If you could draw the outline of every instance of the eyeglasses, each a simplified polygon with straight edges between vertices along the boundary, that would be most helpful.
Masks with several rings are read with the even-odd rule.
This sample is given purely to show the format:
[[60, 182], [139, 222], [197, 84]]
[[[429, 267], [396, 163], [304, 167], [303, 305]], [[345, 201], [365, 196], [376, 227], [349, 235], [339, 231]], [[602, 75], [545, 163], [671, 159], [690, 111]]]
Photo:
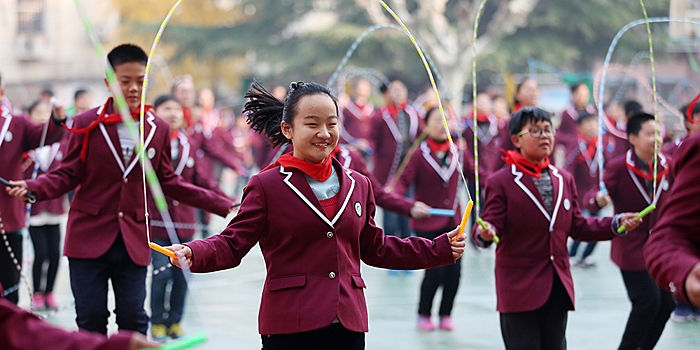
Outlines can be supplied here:
[[542, 134], [543, 135], [547, 137], [553, 137], [556, 133], [556, 131], [552, 129], [546, 128], [544, 129], [526, 129], [516, 134], [519, 136], [526, 135], [524, 134], [529, 133], [531, 137], [535, 138], [539, 138]]

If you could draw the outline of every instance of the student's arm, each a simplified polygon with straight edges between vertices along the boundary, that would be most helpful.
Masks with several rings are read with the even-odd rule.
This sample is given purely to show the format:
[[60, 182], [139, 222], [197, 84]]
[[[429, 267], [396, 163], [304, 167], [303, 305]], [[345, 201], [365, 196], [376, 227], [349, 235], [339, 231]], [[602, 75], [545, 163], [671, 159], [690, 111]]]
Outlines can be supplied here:
[[109, 338], [100, 334], [88, 332], [71, 332], [55, 327], [2, 298], [0, 302], [0, 343], [3, 349], [12, 350], [35, 350], [40, 349], [63, 350], [131, 350], [156, 347], [160, 344], [147, 341], [142, 335], [129, 332], [121, 332]]
[[594, 216], [584, 218], [579, 207], [577, 192], [571, 176], [566, 176], [563, 180], [567, 186], [571, 189], [572, 197], [571, 209], [572, 217], [571, 231], [570, 236], [576, 240], [585, 241], [598, 241], [611, 239], [617, 235], [616, 231], [620, 224], [619, 216], [602, 218]]
[[[78, 186], [81, 182], [84, 174], [84, 164], [81, 158], [81, 153], [83, 145], [84, 135], [80, 134], [72, 134], [68, 142], [67, 152], [59, 167], [45, 174], [39, 176], [34, 180], [26, 180], [27, 189], [36, 195], [38, 201], [49, 199], [57, 198]], [[75, 119], [75, 128], [84, 128], [88, 123], [82, 119]]]
[[232, 200], [213, 191], [188, 183], [180, 176], [174, 173], [172, 165], [169, 135], [166, 133], [161, 141], [163, 146], [161, 147], [163, 154], [160, 155], [156, 171], [159, 180], [163, 191], [166, 196], [191, 206], [223, 217], [227, 216], [233, 205]]
[[[22, 135], [23, 149], [25, 152], [39, 147], [41, 143], [41, 138], [45, 125], [32, 123], [26, 116], [19, 116], [17, 122], [20, 122], [24, 124], [24, 135]], [[65, 131], [67, 132], [60, 124], [65, 120], [65, 114], [62, 121], [53, 116], [47, 122], [47, 132], [44, 145], [49, 145], [62, 139]]]
[[645, 247], [646, 266], [650, 274], [663, 289], [670, 290], [679, 301], [692, 301], [696, 306], [700, 306], [700, 291], [698, 283], [700, 282], [700, 272], [697, 267], [700, 263], [700, 219], [698, 215], [700, 211], [700, 186], [698, 180], [698, 169], [700, 169], [700, 143], [697, 137], [684, 142], [675, 153], [675, 176], [673, 185], [665, 201], [658, 210], [658, 221], [651, 233]]
[[240, 210], [225, 230], [221, 234], [210, 237], [204, 240], [197, 240], [184, 244], [192, 250], [192, 272], [208, 272], [226, 269], [238, 266], [241, 260], [262, 237], [267, 230], [267, 215], [268, 215], [263, 186], [257, 176], [253, 176], [244, 191]]
[[216, 160], [225, 166], [240, 174], [246, 174], [247, 170], [243, 167], [239, 158], [235, 153], [228, 151], [226, 147], [216, 146], [216, 138], [208, 138], [201, 133], [200, 143], [200, 147], [207, 155]]
[[193, 183], [198, 186], [212, 191], [224, 197], [228, 197], [219, 186], [216, 181], [206, 174], [203, 170], [200, 162], [195, 161], [194, 170]]
[[[363, 230], [360, 235], [360, 252], [362, 261], [371, 266], [393, 269], [420, 269], [431, 268], [453, 263], [455, 259], [452, 253], [452, 243], [446, 233], [432, 240], [416, 237], [411, 237], [403, 239], [393, 236], [384, 236], [382, 230], [376, 226], [374, 219], [376, 208], [372, 191], [368, 182], [369, 194], [365, 206], [367, 213]], [[454, 242], [463, 246], [465, 242]]]
[[[507, 221], [506, 217], [508, 201], [505, 191], [493, 176], [487, 180], [484, 192], [485, 199], [481, 216], [482, 220], [489, 224], [495, 235], [500, 237], [505, 228]], [[480, 247], [485, 248], [491, 245], [492, 241], [486, 241], [478, 235], [478, 229], [479, 225], [475, 224], [472, 229], [472, 240]]]
[[369, 179], [372, 189], [375, 195], [376, 204], [382, 207], [383, 209], [391, 211], [404, 216], [411, 216], [411, 210], [415, 203], [415, 201], [393, 192], [387, 192], [379, 182], [369, 171], [364, 160], [361, 155], [357, 154], [357, 156], [353, 156], [352, 166], [354, 170], [365, 176]]
[[[422, 153], [420, 149], [416, 149], [409, 160], [403, 172], [400, 176], [395, 185], [392, 191], [393, 192], [400, 195], [404, 195], [415, 181], [417, 176], [417, 171], [418, 157], [422, 157]], [[392, 179], [387, 182], [391, 183]]]

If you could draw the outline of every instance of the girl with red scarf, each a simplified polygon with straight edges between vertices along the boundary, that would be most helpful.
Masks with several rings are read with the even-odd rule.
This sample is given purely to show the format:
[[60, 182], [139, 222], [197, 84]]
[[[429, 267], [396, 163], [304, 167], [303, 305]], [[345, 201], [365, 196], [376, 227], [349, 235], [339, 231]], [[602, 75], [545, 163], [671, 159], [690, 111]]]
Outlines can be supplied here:
[[485, 202], [481, 216], [487, 228], [477, 225], [473, 230], [473, 238], [481, 247], [488, 247], [496, 234], [500, 239], [496, 251], [495, 269], [497, 302], [502, 333], [506, 349], [567, 349], [565, 336], [568, 310], [574, 310], [574, 291], [566, 244], [569, 236], [575, 239], [587, 241], [609, 240], [615, 236], [617, 228], [623, 223], [630, 231], [634, 229], [642, 222], [632, 213], [619, 214], [614, 217], [602, 218], [592, 217], [584, 218], [580, 212], [573, 176], [550, 165], [549, 157], [554, 141], [554, 134], [549, 113], [537, 107], [524, 107], [514, 114], [509, 123], [511, 139], [517, 151], [505, 151], [504, 161], [509, 165], [497, 171], [487, 180], [485, 191]]
[[[368, 320], [363, 290], [366, 286], [360, 274], [360, 260], [373, 266], [395, 269], [424, 269], [453, 263], [463, 253], [465, 242], [455, 229], [432, 240], [416, 237], [404, 239], [384, 235], [374, 222], [375, 203], [368, 178], [342, 166], [331, 154], [338, 142], [340, 131], [337, 102], [327, 87], [314, 83], [292, 83], [284, 102], [277, 99], [256, 81], [245, 95], [249, 100], [243, 109], [253, 129], [266, 135], [274, 146], [293, 143], [293, 152], [280, 156], [276, 162], [251, 178], [244, 192], [239, 213], [223, 232], [207, 239], [169, 247], [174, 251], [185, 256], [193, 272], [208, 272], [235, 267], [254, 245], [259, 244], [266, 263], [267, 273], [259, 314], [259, 331], [262, 336], [263, 349], [364, 349], [364, 332], [368, 332]], [[170, 262], [179, 267], [177, 261]]]

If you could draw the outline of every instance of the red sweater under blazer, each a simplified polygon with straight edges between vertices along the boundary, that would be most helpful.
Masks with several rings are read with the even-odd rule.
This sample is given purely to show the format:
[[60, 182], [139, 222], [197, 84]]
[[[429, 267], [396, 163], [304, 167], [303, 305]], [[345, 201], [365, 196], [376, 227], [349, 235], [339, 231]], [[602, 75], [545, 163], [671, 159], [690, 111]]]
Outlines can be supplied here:
[[[627, 153], [609, 162], [604, 172], [604, 182], [613, 202], [615, 213], [634, 212], [639, 212], [651, 204], [652, 200], [646, 191], [644, 180], [627, 168], [626, 161], [634, 158], [634, 152], [630, 149]], [[658, 209], [648, 214], [638, 228], [624, 236], [613, 237], [611, 244], [611, 259], [621, 270], [630, 271], [642, 271], [646, 269], [643, 253], [643, 249], [652, 228], [657, 220]], [[654, 200], [658, 208], [665, 202], [672, 180], [671, 176], [665, 175], [657, 184], [657, 190]], [[595, 189], [586, 194], [584, 202], [591, 211], [600, 210], [594, 198], [599, 190]], [[661, 164], [668, 167], [665, 157], [659, 152]]]
[[[78, 186], [69, 210], [64, 253], [70, 258], [92, 259], [100, 257], [110, 248], [120, 232], [130, 258], [138, 265], [147, 266], [150, 262], [150, 250], [146, 233], [142, 175], [138, 156], [134, 155], [130, 163], [124, 164], [116, 125], [99, 124], [89, 135], [89, 146], [85, 163], [80, 159], [84, 134], [75, 134], [70, 137], [68, 152], [59, 169], [50, 172], [27, 182], [30, 191], [36, 194], [38, 200], [55, 198]], [[145, 118], [145, 149], [165, 195], [182, 202], [225, 217], [232, 203], [227, 203], [226, 211], [219, 201], [221, 197], [217, 194], [188, 183], [173, 171], [170, 152], [170, 126], [150, 111]], [[74, 118], [73, 127], [82, 129], [98, 118], [102, 106], [82, 113]], [[111, 105], [106, 112], [111, 113]]]
[[326, 327], [337, 317], [345, 328], [358, 332], [368, 332], [367, 310], [363, 290], [366, 286], [360, 274], [360, 260], [372, 266], [394, 269], [419, 269], [436, 267], [454, 262], [447, 234], [431, 240], [415, 237], [402, 239], [392, 236], [385, 237], [374, 221], [375, 207], [374, 197], [369, 180], [357, 172], [344, 168], [334, 158], [333, 163], [340, 181], [339, 200], [335, 215], [331, 218], [327, 217], [303, 174], [300, 170], [278, 166], [253, 176], [244, 192], [240, 211], [223, 232], [207, 239], [186, 243], [193, 251], [193, 272], [208, 272], [235, 267], [254, 245], [259, 243], [267, 268], [259, 315], [259, 332], [264, 335], [303, 332]]
[[[44, 125], [33, 124], [26, 116], [13, 116], [3, 108], [0, 117], [0, 177], [9, 180], [20, 180], [24, 178], [22, 165], [23, 161], [23, 153], [39, 147]], [[4, 228], [8, 232], [21, 230], [25, 225], [26, 203], [16, 197], [8, 195], [5, 189], [0, 189], [0, 215]], [[60, 141], [63, 136], [64, 129], [53, 121], [49, 119], [45, 145]]]
[[684, 287], [686, 279], [693, 267], [700, 262], [700, 195], [700, 182], [698, 182], [698, 169], [700, 169], [700, 133], [696, 133], [683, 141], [675, 153], [672, 170], [674, 181], [667, 198], [658, 211], [658, 221], [654, 227], [647, 241], [645, 248], [646, 267], [651, 275], [661, 287], [671, 291], [678, 300], [689, 301]]
[[[577, 240], [588, 241], [608, 240], [614, 237], [612, 229], [612, 218], [583, 217], [580, 210], [573, 178], [570, 174], [550, 165], [549, 169], [553, 186], [553, 215], [546, 211], [543, 199], [531, 176], [525, 175], [513, 165], [503, 168], [493, 174], [486, 183], [484, 208], [481, 217], [493, 225], [500, 240], [496, 247], [495, 275], [496, 279], [497, 311], [504, 313], [524, 312], [538, 309], [544, 305], [552, 291], [553, 273], [557, 273], [574, 305], [574, 291], [568, 256], [567, 241], [569, 235]], [[476, 226], [471, 233], [476, 238]]]

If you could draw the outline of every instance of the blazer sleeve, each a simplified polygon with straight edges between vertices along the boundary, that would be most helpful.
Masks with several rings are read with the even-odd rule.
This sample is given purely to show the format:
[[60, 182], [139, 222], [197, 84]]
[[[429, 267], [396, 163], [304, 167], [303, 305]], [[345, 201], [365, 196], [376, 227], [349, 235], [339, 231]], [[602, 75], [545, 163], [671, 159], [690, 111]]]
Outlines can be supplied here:
[[[84, 135], [80, 134], [72, 134], [68, 142], [67, 152], [59, 167], [45, 174], [39, 176], [34, 180], [27, 180], [28, 189], [36, 195], [38, 201], [49, 199], [57, 198], [78, 186], [81, 182], [84, 174], [84, 164], [80, 155], [82, 150]], [[75, 128], [82, 128], [87, 123], [83, 122]], [[80, 123], [76, 119], [76, 124]]]
[[222, 217], [226, 217], [233, 204], [232, 200], [213, 191], [189, 183], [173, 171], [169, 138], [168, 134], [164, 133], [161, 141], [163, 154], [160, 155], [159, 162], [156, 173], [161, 185], [164, 194], [169, 197], [178, 201], [205, 211], [216, 214]]
[[193, 183], [198, 186], [212, 191], [219, 195], [223, 197], [228, 198], [228, 197], [214, 180], [210, 177], [206, 175], [202, 168], [200, 163], [195, 161], [194, 170], [194, 174]]
[[406, 193], [415, 180], [416, 178], [418, 158], [417, 157], [421, 157], [420, 150], [416, 149], [413, 153], [397, 182], [392, 192], [402, 195]]
[[403, 270], [432, 268], [454, 263], [450, 242], [446, 234], [441, 235], [432, 240], [416, 237], [411, 237], [403, 239], [393, 236], [384, 236], [382, 230], [376, 226], [374, 219], [376, 208], [372, 191], [367, 182], [369, 193], [366, 203], [367, 213], [365, 224], [360, 235], [360, 252], [362, 261], [369, 265], [376, 267]]
[[581, 212], [578, 200], [578, 196], [575, 185], [572, 178], [570, 175], [565, 178], [566, 184], [569, 188], [572, 194], [572, 220], [570, 236], [577, 240], [584, 241], [594, 241], [609, 240], [616, 236], [616, 234], [613, 230], [612, 225], [612, 217], [607, 217], [603, 218], [592, 216], [584, 218]]
[[695, 137], [693, 141], [685, 141], [676, 152], [674, 182], [668, 197], [663, 203], [657, 216], [659, 220], [653, 229], [645, 246], [645, 254], [646, 266], [650, 274], [662, 288], [672, 291], [677, 300], [684, 301], [689, 301], [684, 288], [686, 279], [693, 267], [700, 262], [700, 221], [697, 216], [700, 211], [700, 186], [697, 179], [697, 169], [700, 169], [700, 142], [696, 142], [699, 138]]
[[53, 326], [30, 313], [18, 307], [3, 297], [0, 301], [0, 344], [5, 344], [9, 349], [20, 350], [50, 349], [59, 350], [124, 350], [129, 349], [129, 344], [132, 336], [130, 332], [121, 332], [109, 338], [100, 334], [88, 332], [70, 332]]
[[212, 158], [218, 161], [225, 166], [235, 171], [240, 174], [246, 174], [247, 170], [241, 165], [241, 161], [235, 153], [227, 151], [226, 147], [220, 147], [215, 144], [215, 138], [208, 138], [202, 134], [201, 139], [200, 146], [203, 151]]
[[[17, 118], [25, 124], [23, 130], [24, 130], [23, 141], [23, 150], [26, 151], [37, 148], [41, 145], [41, 135], [43, 134], [44, 124], [38, 124], [32, 123], [25, 115]], [[51, 117], [47, 124], [46, 123], [47, 131], [46, 138], [44, 144], [49, 145], [62, 139], [65, 131], [63, 127], [59, 124], [63, 123]]]
[[[481, 214], [481, 218], [492, 225], [498, 236], [500, 237], [500, 233], [504, 231], [505, 226], [507, 223], [507, 198], [505, 195], [505, 191], [499, 183], [497, 178], [493, 178], [498, 175], [494, 175], [487, 180], [484, 192], [484, 206]], [[477, 224], [474, 224], [472, 231], [472, 239], [479, 247], [486, 248], [477, 237]]]
[[222, 233], [203, 240], [197, 240], [187, 243], [193, 253], [192, 272], [211, 272], [235, 267], [239, 265], [242, 259], [249, 251], [264, 235], [268, 231], [267, 216], [267, 209], [263, 187], [258, 177], [253, 176], [244, 191], [241, 206], [239, 212]]

